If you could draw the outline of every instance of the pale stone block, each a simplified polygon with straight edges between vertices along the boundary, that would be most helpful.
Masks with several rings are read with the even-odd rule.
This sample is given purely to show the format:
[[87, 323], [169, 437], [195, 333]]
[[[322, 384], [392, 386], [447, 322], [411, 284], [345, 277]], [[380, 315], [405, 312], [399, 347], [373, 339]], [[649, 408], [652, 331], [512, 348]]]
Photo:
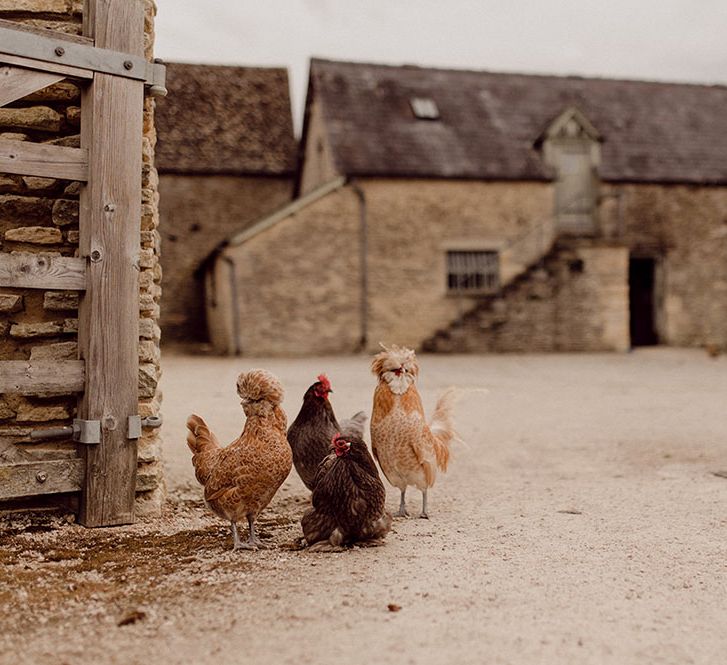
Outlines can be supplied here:
[[139, 365], [139, 398], [150, 398], [154, 397], [159, 378], [159, 372], [157, 367], [153, 364], [149, 363]]
[[49, 291], [44, 294], [43, 305], [44, 309], [54, 311], [68, 311], [77, 310], [79, 306], [79, 294], [75, 292]]
[[29, 95], [24, 98], [24, 101], [30, 101], [34, 102], [39, 101], [68, 102], [74, 101], [80, 98], [80, 88], [69, 81], [61, 81]]
[[65, 14], [68, 9], [67, 0], [0, 0], [0, 11], [9, 12], [22, 12], [47, 14], [52, 13]]
[[23, 176], [22, 181], [29, 191], [46, 191], [51, 190], [58, 184], [58, 180], [49, 178], [30, 176]]
[[24, 404], [18, 409], [16, 419], [19, 422], [45, 422], [59, 420], [64, 420], [69, 418], [70, 414], [67, 408], [63, 406], [35, 406], [28, 404]]
[[53, 322], [31, 323], [27, 323], [13, 324], [10, 329], [10, 336], [21, 339], [48, 336], [55, 336], [64, 333], [64, 324], [60, 321], [51, 321]]
[[31, 351], [30, 360], [61, 360], [76, 359], [78, 356], [78, 346], [76, 342], [63, 342], [61, 343], [49, 344], [41, 346], [32, 347]]
[[153, 341], [145, 341], [147, 340], [139, 342], [139, 359], [141, 363], [152, 363], [156, 365], [160, 365], [160, 351], [158, 345]]
[[51, 108], [43, 106], [38, 106], [27, 108], [0, 108], [0, 126], [22, 129], [29, 129], [38, 131], [55, 132], [59, 131], [61, 124], [61, 115]]
[[47, 227], [33, 226], [7, 230], [4, 237], [6, 241], [20, 242], [24, 243], [45, 245], [58, 244], [62, 242], [62, 235], [59, 229]]
[[19, 311], [23, 309], [23, 296], [19, 295], [10, 295], [0, 294], [0, 312], [5, 313], [10, 313]]
[[160, 341], [161, 331], [158, 325], [151, 318], [141, 318], [139, 322], [139, 330], [140, 338], [145, 339], [153, 340], [157, 342]]

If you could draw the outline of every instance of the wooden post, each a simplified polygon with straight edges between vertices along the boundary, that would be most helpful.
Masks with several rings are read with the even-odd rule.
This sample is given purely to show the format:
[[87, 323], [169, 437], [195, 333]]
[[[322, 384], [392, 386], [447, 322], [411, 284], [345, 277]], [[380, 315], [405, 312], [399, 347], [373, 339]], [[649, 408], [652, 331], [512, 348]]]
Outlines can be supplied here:
[[[88, 527], [133, 523], [137, 464], [136, 441], [128, 439], [128, 417], [138, 413], [138, 329], [139, 307], [138, 262], [140, 242], [143, 82], [97, 72], [82, 97], [81, 146], [88, 151], [89, 179], [81, 194], [80, 233], [80, 254], [88, 259], [87, 288], [79, 307], [79, 356], [85, 361], [86, 375], [85, 392], [79, 403], [79, 418], [101, 421], [101, 443], [83, 446], [86, 468], [80, 515], [80, 522]], [[141, 55], [144, 51], [144, 9], [141, 0], [86, 0], [84, 11], [84, 34], [94, 38], [97, 47]]]

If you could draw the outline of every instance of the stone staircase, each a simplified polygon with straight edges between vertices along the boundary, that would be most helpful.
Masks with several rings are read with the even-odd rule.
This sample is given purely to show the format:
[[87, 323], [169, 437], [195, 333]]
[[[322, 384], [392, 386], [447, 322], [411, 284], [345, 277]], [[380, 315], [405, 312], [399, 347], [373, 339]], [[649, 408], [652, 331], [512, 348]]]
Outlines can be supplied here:
[[579, 272], [583, 267], [576, 250], [576, 242], [561, 239], [554, 242], [545, 255], [507, 283], [498, 293], [480, 298], [472, 308], [422, 342], [422, 351], [446, 353], [529, 351], [538, 352], [558, 350], [559, 330], [557, 301], [561, 285], [570, 274]]

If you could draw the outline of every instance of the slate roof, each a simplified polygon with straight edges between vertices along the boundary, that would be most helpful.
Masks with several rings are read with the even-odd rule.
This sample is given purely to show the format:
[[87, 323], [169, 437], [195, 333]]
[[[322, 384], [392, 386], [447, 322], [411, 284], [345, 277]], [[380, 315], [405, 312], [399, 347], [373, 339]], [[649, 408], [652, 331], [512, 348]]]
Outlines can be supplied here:
[[157, 100], [156, 117], [158, 140], [156, 148], [156, 164], [160, 172], [225, 174], [286, 175], [295, 171], [297, 149], [293, 131], [292, 117], [287, 70], [278, 68], [257, 68], [174, 63], [166, 63], [168, 97]]
[[[472, 178], [483, 179], [547, 179], [551, 176], [535, 145], [542, 132], [567, 107], [577, 107], [590, 121], [603, 138], [600, 177], [610, 181], [708, 183], [727, 183], [727, 87], [669, 83], [514, 74], [339, 62], [315, 59], [311, 63], [310, 91], [321, 101], [328, 135], [339, 172], [345, 175]], [[433, 99], [440, 111], [440, 120], [415, 119], [409, 102], [413, 96]]]

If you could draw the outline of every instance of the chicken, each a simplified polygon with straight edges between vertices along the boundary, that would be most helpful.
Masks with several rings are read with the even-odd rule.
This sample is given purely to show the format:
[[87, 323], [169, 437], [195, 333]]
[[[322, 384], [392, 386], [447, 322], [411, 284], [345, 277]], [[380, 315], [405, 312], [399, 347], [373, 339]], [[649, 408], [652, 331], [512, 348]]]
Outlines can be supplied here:
[[371, 438], [373, 452], [387, 480], [401, 491], [401, 501], [397, 517], [407, 517], [405, 495], [408, 485], [416, 486], [422, 493], [422, 511], [420, 517], [427, 518], [427, 490], [435, 484], [437, 470], [446, 471], [450, 457], [450, 445], [457, 437], [453, 427], [452, 410], [454, 405], [455, 389], [449, 389], [438, 400], [430, 424], [426, 422], [421, 399], [415, 384], [420, 370], [413, 350], [402, 347], [393, 346], [374, 356], [371, 368], [378, 380], [374, 395], [371, 423]]
[[329, 455], [332, 436], [339, 432], [362, 439], [367, 416], [363, 411], [356, 413], [349, 421], [344, 421], [339, 425], [328, 397], [332, 391], [330, 381], [324, 373], [317, 377], [317, 381], [308, 388], [303, 398], [303, 404], [295, 420], [288, 431], [288, 441], [292, 450], [294, 465], [298, 474], [308, 489], [313, 490], [315, 485], [315, 479], [320, 463]]
[[346, 436], [336, 433], [331, 441], [332, 450], [319, 467], [312, 496], [312, 507], [304, 514], [301, 523], [305, 539], [313, 551], [335, 551], [355, 542], [377, 543], [389, 532], [392, 522], [391, 514], [385, 510], [386, 493], [375, 464], [362, 438], [355, 436]]
[[[225, 448], [221, 447], [203, 419], [192, 414], [187, 421], [187, 443], [193, 454], [192, 460], [197, 480], [203, 485], [205, 502], [212, 511], [222, 518], [230, 521], [233, 539], [233, 549], [256, 549], [262, 545], [255, 532], [254, 523], [258, 515], [268, 504], [291, 470], [292, 462], [291, 452], [286, 439], [287, 419], [280, 405], [283, 398], [283, 388], [278, 379], [266, 370], [254, 370], [238, 375], [237, 390], [247, 420], [240, 436]], [[248, 520], [249, 538], [243, 543], [239, 537], [237, 523], [244, 518]]]

